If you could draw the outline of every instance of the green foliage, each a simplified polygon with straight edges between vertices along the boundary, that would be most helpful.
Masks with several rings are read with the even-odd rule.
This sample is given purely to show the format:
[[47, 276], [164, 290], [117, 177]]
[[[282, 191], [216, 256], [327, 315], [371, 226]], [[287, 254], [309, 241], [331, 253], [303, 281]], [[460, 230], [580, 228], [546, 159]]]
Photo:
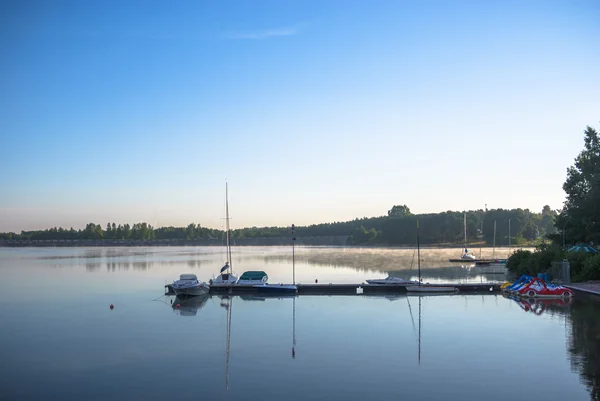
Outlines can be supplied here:
[[412, 214], [408, 206], [404, 205], [394, 205], [391, 210], [388, 211], [388, 216], [391, 217], [399, 217], [408, 216], [412, 215]]
[[[586, 281], [592, 278], [584, 278], [585, 275], [593, 275], [594, 274], [593, 270], [588, 270], [585, 274], [584, 272], [587, 261], [594, 258], [594, 254], [583, 252], [568, 252], [567, 255], [567, 260], [569, 261], [571, 273], [571, 279], [575, 282]], [[588, 269], [592, 269], [594, 265], [590, 265]], [[596, 274], [600, 273], [599, 270]]]
[[506, 266], [508, 270], [514, 273], [519, 276], [523, 274], [530, 274], [528, 270], [532, 270], [531, 265], [533, 257], [533, 253], [528, 250], [518, 250], [508, 258]]
[[373, 228], [368, 230], [362, 225], [355, 229], [353, 233], [348, 240], [348, 245], [370, 244], [374, 244], [378, 242], [381, 238], [381, 233]]
[[[600, 205], [600, 137], [596, 130], [588, 126], [584, 133], [584, 149], [575, 159], [574, 165], [568, 168], [566, 182], [562, 185], [567, 197], [562, 211], [556, 219], [555, 226], [558, 231], [564, 230], [566, 243], [571, 244], [582, 242], [600, 243], [600, 208], [596, 205]], [[559, 237], [552, 237], [557, 242], [563, 239]]]
[[528, 275], [535, 275], [546, 272], [549, 270], [553, 261], [561, 260], [566, 257], [565, 252], [563, 249], [557, 246], [548, 246], [542, 245], [534, 252], [523, 250], [519, 250], [509, 257], [507, 261], [507, 269], [517, 275], [527, 274]]
[[519, 250], [509, 257], [507, 264], [507, 269], [517, 275], [527, 274], [528, 275], [535, 275], [546, 272], [550, 269], [552, 262], [567, 259], [569, 262], [571, 274], [571, 281], [578, 282], [592, 280], [600, 280], [600, 254], [595, 254], [583, 252], [568, 252], [556, 245], [545, 245], [540, 247], [534, 252], [523, 250]]
[[574, 281], [600, 280], [600, 254], [593, 254], [588, 257], [583, 261], [583, 265], [578, 275]]

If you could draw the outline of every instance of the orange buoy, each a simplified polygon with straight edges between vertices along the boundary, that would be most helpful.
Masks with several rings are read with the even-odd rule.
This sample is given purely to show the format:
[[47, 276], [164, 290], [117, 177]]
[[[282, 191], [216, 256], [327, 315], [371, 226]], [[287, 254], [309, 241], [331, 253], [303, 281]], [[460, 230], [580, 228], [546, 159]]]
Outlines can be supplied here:
[[112, 304], [110, 304], [110, 308], [109, 306], [110, 310], [112, 310], [114, 309], [114, 305]]

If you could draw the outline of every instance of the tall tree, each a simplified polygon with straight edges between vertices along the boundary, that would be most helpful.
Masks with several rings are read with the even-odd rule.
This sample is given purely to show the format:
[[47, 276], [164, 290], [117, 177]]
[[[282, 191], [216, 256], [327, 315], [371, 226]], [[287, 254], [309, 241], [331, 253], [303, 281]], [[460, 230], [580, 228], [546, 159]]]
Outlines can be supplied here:
[[388, 211], [388, 215], [389, 217], [396, 216], [408, 216], [412, 215], [412, 214], [408, 206], [404, 205], [394, 205], [391, 210]]
[[566, 181], [563, 186], [567, 198], [565, 202], [564, 207], [556, 221], [556, 228], [560, 231], [565, 230], [565, 238], [567, 243], [588, 242], [600, 243], [600, 137], [596, 130], [588, 126], [584, 132], [584, 149], [575, 159], [574, 165], [568, 168]]

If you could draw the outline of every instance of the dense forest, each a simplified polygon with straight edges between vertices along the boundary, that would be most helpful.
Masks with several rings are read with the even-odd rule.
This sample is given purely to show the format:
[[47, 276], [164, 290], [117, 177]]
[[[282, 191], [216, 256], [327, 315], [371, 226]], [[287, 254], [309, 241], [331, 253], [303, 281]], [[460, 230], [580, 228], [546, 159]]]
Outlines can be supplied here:
[[[529, 243], [545, 235], [555, 233], [554, 220], [557, 213], [546, 205], [540, 213], [533, 212], [527, 209], [498, 209], [469, 211], [465, 212], [453, 211], [431, 214], [413, 214], [406, 205], [395, 205], [385, 215], [378, 217], [356, 219], [351, 221], [327, 223], [305, 226], [297, 226], [295, 231], [296, 237], [342, 236], [349, 236], [348, 243], [352, 245], [379, 244], [395, 245], [414, 244], [416, 240], [416, 219], [420, 224], [420, 235], [422, 244], [461, 244], [464, 240], [463, 223], [466, 212], [468, 242], [492, 244], [494, 233], [494, 222], [496, 226], [496, 245], [508, 245], [509, 225], [512, 244]], [[108, 240], [203, 239], [224, 239], [224, 231], [202, 227], [198, 224], [190, 224], [186, 227], [165, 227], [155, 228], [146, 223], [122, 224], [109, 223], [103, 228], [100, 224], [90, 223], [81, 230], [58, 228], [36, 231], [23, 231], [19, 234], [15, 233], [0, 233], [0, 240]], [[231, 235], [233, 239], [244, 238], [284, 237], [291, 236], [289, 227], [252, 227], [232, 230]]]

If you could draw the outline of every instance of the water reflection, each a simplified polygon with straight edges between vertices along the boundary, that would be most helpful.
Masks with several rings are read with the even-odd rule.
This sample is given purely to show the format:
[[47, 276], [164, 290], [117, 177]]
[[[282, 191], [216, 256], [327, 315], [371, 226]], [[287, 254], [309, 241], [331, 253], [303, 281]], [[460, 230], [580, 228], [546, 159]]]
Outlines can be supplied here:
[[581, 381], [587, 388], [590, 394], [590, 399], [594, 401], [600, 401], [600, 320], [598, 302], [598, 297], [587, 297], [577, 296], [573, 302], [568, 318], [570, 322], [570, 328], [568, 349], [572, 370], [580, 375]]
[[564, 299], [551, 299], [529, 298], [520, 297], [508, 294], [501, 294], [505, 298], [514, 301], [524, 311], [539, 316], [547, 312], [551, 314], [557, 314], [565, 317], [569, 309], [567, 309], [572, 303], [572, 298]]
[[176, 296], [171, 302], [172, 307], [175, 312], [180, 316], [196, 316], [198, 312], [206, 303], [210, 297], [208, 294], [202, 294], [204, 295], [186, 297], [184, 296]]
[[572, 299], [529, 299], [516, 297], [509, 295], [504, 295], [504, 297], [513, 301], [519, 305], [524, 312], [538, 316], [545, 315], [556, 316], [564, 318], [566, 327], [568, 331], [567, 340], [567, 349], [572, 371], [579, 374], [581, 382], [586, 386], [590, 394], [590, 401], [600, 401], [600, 310], [597, 297], [583, 295], [579, 293]]

